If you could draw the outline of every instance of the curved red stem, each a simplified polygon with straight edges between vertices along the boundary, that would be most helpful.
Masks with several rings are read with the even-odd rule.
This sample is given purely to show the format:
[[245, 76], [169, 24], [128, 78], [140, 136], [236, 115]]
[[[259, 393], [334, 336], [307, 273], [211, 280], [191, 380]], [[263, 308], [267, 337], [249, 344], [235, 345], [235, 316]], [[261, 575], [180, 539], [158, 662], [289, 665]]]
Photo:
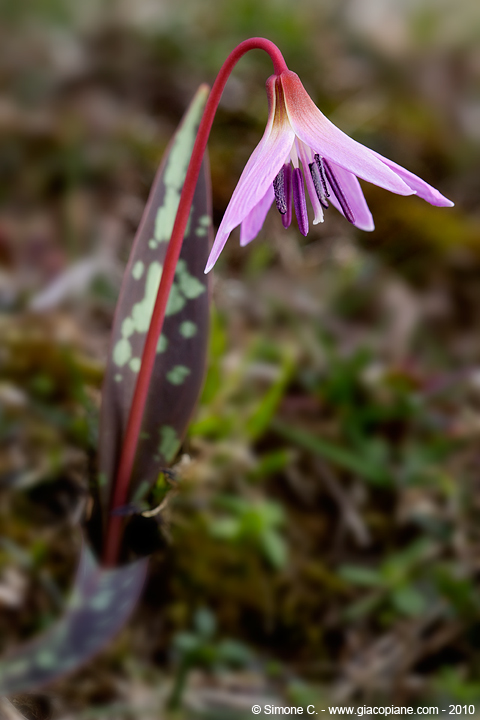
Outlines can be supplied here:
[[[119, 507], [127, 503], [130, 480], [147, 397], [156, 354], [157, 342], [162, 330], [167, 302], [173, 281], [194, 194], [204, 154], [216, 111], [224, 88], [230, 74], [238, 60], [248, 51], [254, 49], [262, 49], [270, 55], [277, 75], [288, 69], [280, 50], [269, 40], [262, 38], [251, 38], [239, 44], [228, 57], [219, 72], [207, 100], [196, 138], [181, 195], [176, 217], [166, 255], [160, 284], [143, 352], [141, 368], [138, 376], [126, 429], [111, 505], [112, 509]], [[110, 515], [103, 562], [107, 566], [115, 565], [118, 559], [123, 521], [121, 517]]]

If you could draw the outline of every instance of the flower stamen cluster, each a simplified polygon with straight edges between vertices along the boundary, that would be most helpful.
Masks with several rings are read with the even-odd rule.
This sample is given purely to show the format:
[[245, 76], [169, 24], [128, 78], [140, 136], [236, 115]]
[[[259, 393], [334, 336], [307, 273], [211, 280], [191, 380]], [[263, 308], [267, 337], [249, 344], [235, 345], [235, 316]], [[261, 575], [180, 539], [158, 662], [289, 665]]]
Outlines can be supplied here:
[[[308, 170], [312, 183], [307, 182], [307, 188], [312, 205], [315, 211], [314, 225], [324, 221], [323, 210], [329, 208], [328, 198], [334, 195], [345, 217], [350, 223], [355, 224], [355, 216], [349, 204], [346, 196], [331, 166], [326, 160], [315, 153], [312, 162], [308, 162]], [[282, 217], [283, 226], [288, 229], [292, 220], [292, 196], [298, 225], [301, 233], [306, 237], [309, 228], [305, 196], [304, 178], [299, 167], [292, 167], [290, 161], [282, 167], [273, 182], [274, 195], [277, 208]], [[308, 175], [304, 167], [305, 179]]]

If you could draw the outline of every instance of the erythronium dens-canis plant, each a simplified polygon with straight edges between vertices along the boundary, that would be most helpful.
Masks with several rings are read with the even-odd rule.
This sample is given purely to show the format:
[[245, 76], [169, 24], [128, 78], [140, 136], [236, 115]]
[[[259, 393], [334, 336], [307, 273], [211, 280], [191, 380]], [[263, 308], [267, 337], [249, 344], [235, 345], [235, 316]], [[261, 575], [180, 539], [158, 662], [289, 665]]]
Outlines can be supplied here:
[[[213, 267], [230, 233], [236, 226], [241, 225], [241, 242], [244, 246], [256, 236], [274, 199], [286, 227], [291, 223], [292, 199], [300, 231], [306, 236], [308, 229], [305, 184], [315, 213], [314, 224], [323, 220], [323, 211], [330, 202], [352, 223], [361, 229], [373, 230], [373, 221], [358, 181], [358, 177], [401, 195], [417, 194], [431, 204], [448, 207], [454, 204], [424, 181], [403, 168], [350, 138], [331, 123], [319, 110], [308, 95], [297, 75], [289, 70], [279, 49], [269, 39], [251, 38], [240, 43], [227, 58], [212, 86], [199, 127], [181, 194], [143, 353], [142, 360], [123, 443], [113, 497], [112, 510], [127, 502], [129, 485], [158, 342], [173, 281], [195, 189], [213, 120], [226, 82], [237, 61], [251, 49], [263, 49], [269, 54], [274, 66], [274, 75], [267, 80], [269, 115], [264, 136], [250, 157], [233, 194], [218, 230], [205, 270], [206, 273]], [[120, 517], [111, 516], [107, 536], [104, 560], [108, 564], [115, 563], [118, 555], [122, 522]]]
[[[103, 564], [100, 568], [85, 544], [69, 609], [57, 624], [27, 647], [18, 648], [13, 657], [0, 661], [0, 693], [16, 692], [49, 682], [63, 672], [74, 670], [104, 645], [127, 618], [138, 597], [146, 570], [146, 561], [118, 568], [123, 535], [125, 510], [129, 508], [132, 486], [138, 490], [139, 481], [154, 483], [162, 458], [172, 462], [200, 388], [202, 357], [207, 344], [208, 290], [200, 278], [207, 254], [207, 229], [211, 224], [208, 171], [205, 154], [209, 133], [225, 84], [236, 62], [250, 49], [263, 49], [270, 55], [275, 73], [267, 81], [269, 113], [265, 134], [248, 161], [225, 212], [204, 271], [212, 269], [232, 230], [240, 224], [242, 246], [258, 235], [270, 206], [275, 202], [285, 227], [289, 227], [294, 210], [301, 233], [308, 234], [307, 193], [314, 211], [314, 224], [322, 221], [330, 202], [358, 229], [373, 230], [373, 221], [357, 177], [401, 195], [417, 194], [431, 204], [446, 207], [454, 204], [417, 176], [346, 136], [317, 109], [295, 73], [289, 71], [277, 46], [264, 38], [252, 38], [239, 44], [224, 63], [210, 92], [201, 86], [155, 180], [126, 271], [115, 321], [115, 335], [109, 359], [100, 444], [109, 469], [103, 485], [110, 493], [108, 518], [102, 540]], [[161, 416], [160, 443], [151, 460], [138, 457], [151, 442]], [[159, 414], [148, 402], [148, 398], [168, 398]], [[193, 353], [199, 367], [187, 365]], [[142, 477], [131, 477], [140, 467]], [[116, 383], [124, 395], [113, 392]]]

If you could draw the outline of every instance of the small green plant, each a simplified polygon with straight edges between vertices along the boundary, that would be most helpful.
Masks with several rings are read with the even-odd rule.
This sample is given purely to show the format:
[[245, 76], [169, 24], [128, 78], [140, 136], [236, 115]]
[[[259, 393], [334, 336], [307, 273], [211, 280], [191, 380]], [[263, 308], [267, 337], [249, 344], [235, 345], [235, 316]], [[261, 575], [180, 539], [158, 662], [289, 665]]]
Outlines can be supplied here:
[[206, 608], [201, 608], [195, 613], [193, 630], [189, 632], [183, 632], [176, 635], [173, 642], [173, 651], [177, 665], [177, 671], [172, 692], [169, 701], [169, 707], [173, 709], [180, 706], [189, 674], [193, 669], [198, 668], [217, 673], [233, 668], [244, 667], [252, 662], [252, 653], [244, 644], [232, 639], [216, 640], [216, 621], [212, 612]]
[[420, 572], [432, 556], [433, 544], [426, 538], [413, 543], [405, 549], [392, 555], [376, 569], [364, 566], [344, 565], [340, 567], [339, 574], [348, 583], [370, 589], [370, 593], [365, 597], [354, 603], [346, 610], [346, 614], [349, 619], [357, 618], [365, 615], [374, 610], [384, 609], [386, 618], [399, 615], [410, 616], [419, 615], [425, 611], [427, 604], [426, 593], [422, 591], [420, 580]]
[[214, 519], [209, 528], [209, 532], [213, 537], [237, 544], [248, 545], [257, 549], [271, 566], [278, 570], [286, 566], [288, 556], [288, 552], [285, 540], [279, 532], [285, 521], [283, 509], [277, 502], [269, 500], [263, 500], [252, 502], [244, 498], [232, 496], [223, 496], [217, 499], [217, 504], [228, 513]]

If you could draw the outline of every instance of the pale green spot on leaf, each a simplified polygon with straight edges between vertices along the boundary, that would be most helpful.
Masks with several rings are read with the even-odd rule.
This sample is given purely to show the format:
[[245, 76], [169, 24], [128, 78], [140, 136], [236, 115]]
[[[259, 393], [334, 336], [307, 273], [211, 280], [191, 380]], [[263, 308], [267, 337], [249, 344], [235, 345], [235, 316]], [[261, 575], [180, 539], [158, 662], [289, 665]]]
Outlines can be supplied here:
[[167, 462], [171, 462], [178, 450], [180, 443], [180, 441], [174, 428], [170, 426], [164, 426], [160, 428], [160, 437], [159, 452], [164, 457]]
[[168, 372], [166, 376], [168, 381], [175, 385], [181, 385], [184, 381], [191, 371], [187, 366], [181, 365], [176, 365]]
[[163, 334], [162, 333], [157, 344], [157, 353], [164, 353], [168, 346], [168, 341], [167, 337]]
[[153, 262], [148, 269], [145, 285], [145, 294], [143, 299], [133, 305], [131, 315], [125, 318], [122, 323], [121, 330], [122, 337], [115, 345], [113, 351], [113, 361], [117, 366], [122, 367], [132, 360], [130, 367], [134, 372], [138, 372], [139, 367], [137, 358], [132, 358], [132, 347], [129, 339], [135, 332], [144, 333], [148, 330], [150, 323], [154, 305], [160, 282], [162, 273], [162, 265], [157, 262]]
[[200, 237], [208, 235], [207, 234], [207, 229], [201, 226], [198, 226], [195, 231], [195, 235]]
[[99, 612], [107, 609], [111, 603], [112, 599], [112, 592], [108, 590], [104, 590], [104, 591], [96, 595], [92, 598], [88, 604], [90, 608], [94, 610]]
[[153, 250], [157, 248], [158, 244], [156, 240], [152, 238], [153, 239], [150, 239], [148, 244], [149, 248]]
[[206, 291], [206, 286], [195, 277], [190, 274], [185, 259], [180, 259], [177, 264], [176, 273], [180, 289], [188, 299], [194, 299]]
[[144, 298], [133, 306], [131, 315], [134, 325], [135, 331], [139, 333], [143, 333], [147, 332], [150, 323], [154, 305], [160, 283], [163, 268], [159, 262], [153, 262], [148, 269], [145, 287], [145, 293]]
[[144, 272], [145, 267], [143, 262], [139, 259], [134, 265], [132, 271], [132, 275], [135, 280], [139, 280], [142, 276]]
[[164, 174], [165, 194], [163, 202], [158, 209], [155, 221], [154, 237], [157, 242], [168, 242], [170, 239], [180, 199], [180, 195], [184, 182], [188, 165], [196, 136], [195, 132], [199, 114], [205, 103], [207, 94], [202, 92], [197, 94], [197, 96], [192, 107], [175, 139], [174, 143], [169, 155]]
[[34, 661], [37, 666], [43, 669], [49, 669], [55, 667], [57, 661], [57, 657], [54, 653], [49, 650], [42, 650], [38, 655], [34, 656]]
[[123, 338], [129, 338], [134, 333], [135, 329], [135, 327], [132, 318], [128, 317], [126, 317], [122, 323], [121, 332]]
[[122, 367], [129, 361], [132, 353], [131, 345], [128, 339], [122, 337], [115, 345], [113, 352], [113, 361], [117, 366]]
[[182, 294], [181, 294], [177, 284], [174, 282], [171, 288], [168, 300], [165, 314], [167, 317], [175, 314], [179, 312], [185, 307], [186, 301]]
[[202, 215], [199, 219], [199, 224], [205, 226], [205, 227], [209, 227], [211, 223], [211, 219], [209, 215], [205, 214], [206, 215]]
[[120, 383], [122, 380], [123, 379], [121, 374], [117, 373], [114, 377], [115, 382]]
[[175, 187], [167, 184], [163, 203], [158, 209], [155, 221], [154, 235], [157, 243], [168, 242], [170, 239], [180, 199], [180, 191]]
[[187, 168], [191, 155], [196, 135], [196, 126], [200, 115], [207, 98], [208, 92], [205, 87], [205, 92], [200, 92], [196, 95], [189, 112], [180, 130], [177, 135], [170, 154], [164, 177], [166, 184], [181, 188], [183, 185]]
[[193, 322], [188, 320], [181, 323], [180, 328], [180, 334], [185, 338], [190, 338], [194, 337], [197, 333], [198, 329], [197, 325]]
[[137, 357], [135, 357], [130, 361], [129, 366], [132, 372], [137, 373], [139, 372], [141, 365], [141, 359]]

